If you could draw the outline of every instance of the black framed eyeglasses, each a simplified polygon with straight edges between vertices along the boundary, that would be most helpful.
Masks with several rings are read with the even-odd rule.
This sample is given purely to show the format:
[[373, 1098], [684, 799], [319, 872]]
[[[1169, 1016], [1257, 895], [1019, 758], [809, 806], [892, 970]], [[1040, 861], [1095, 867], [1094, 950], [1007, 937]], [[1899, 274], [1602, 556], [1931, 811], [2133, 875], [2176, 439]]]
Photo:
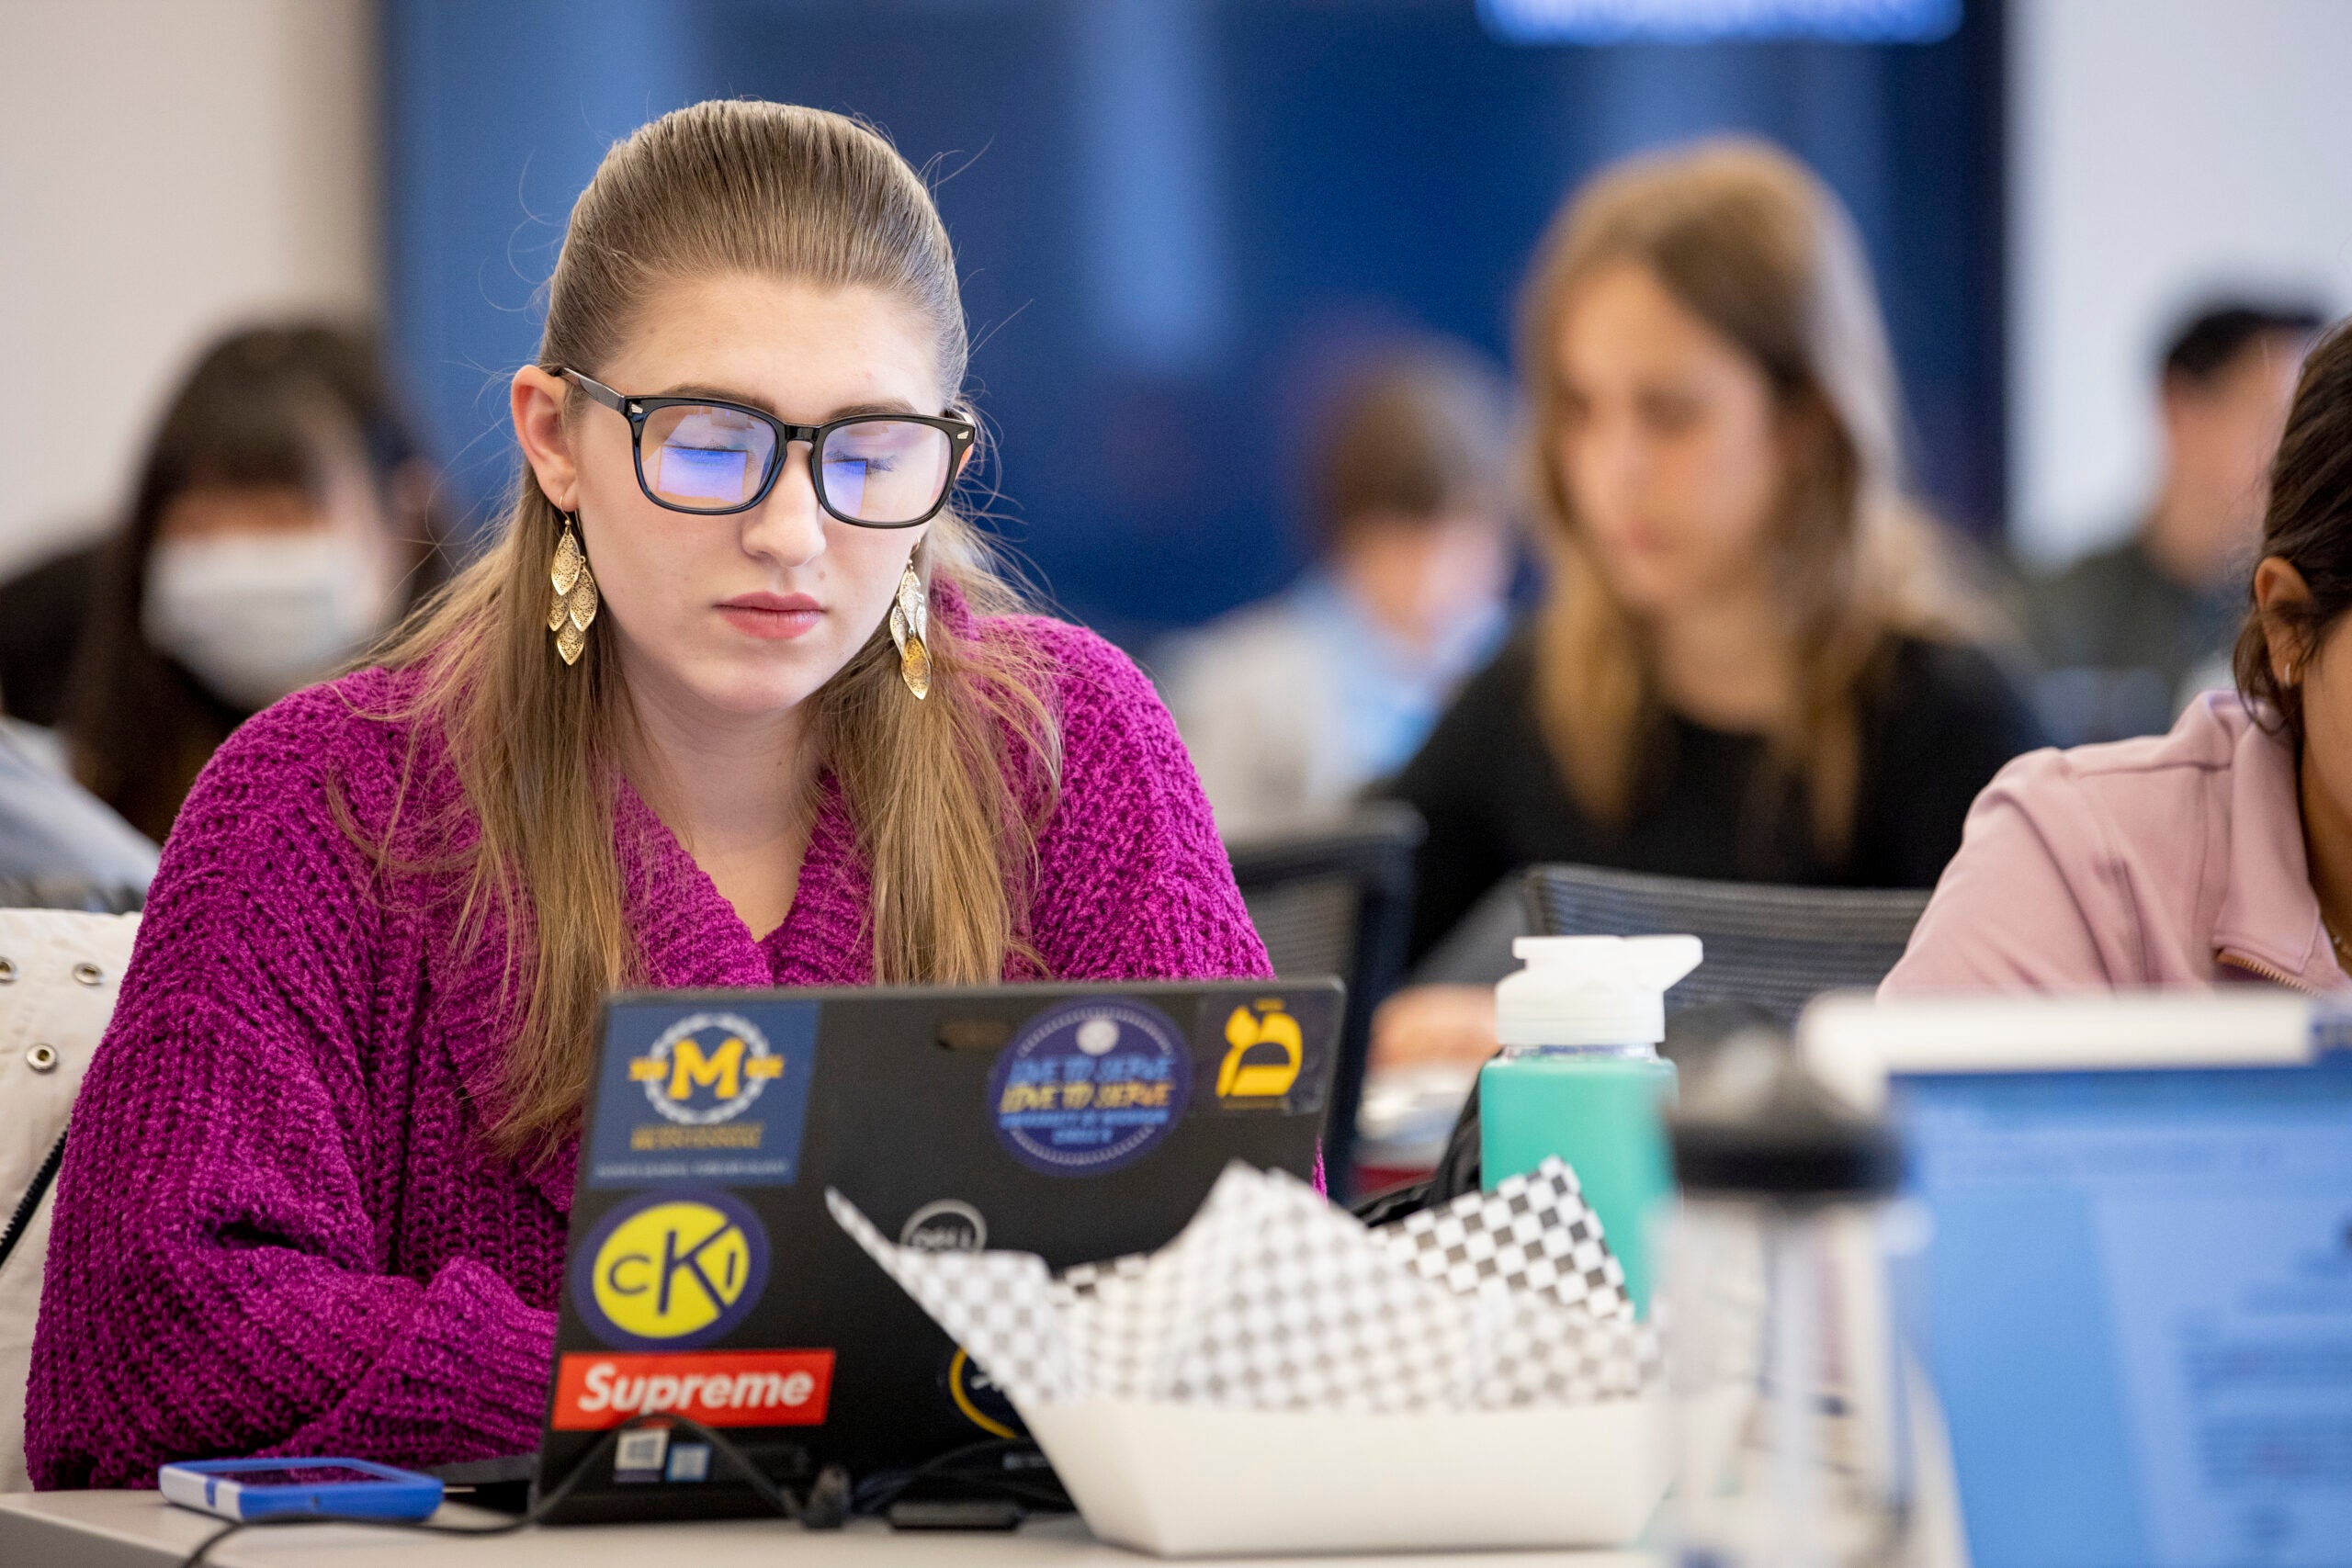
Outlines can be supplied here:
[[844, 523], [869, 528], [904, 528], [925, 523], [942, 510], [978, 432], [973, 423], [956, 418], [896, 414], [854, 415], [816, 426], [789, 424], [757, 408], [708, 398], [628, 397], [573, 369], [557, 370], [595, 401], [628, 418], [632, 429], [634, 463], [641, 490], [653, 503], [673, 511], [707, 515], [736, 513], [760, 504], [780, 477], [790, 443], [808, 443], [814, 493], [826, 513]]

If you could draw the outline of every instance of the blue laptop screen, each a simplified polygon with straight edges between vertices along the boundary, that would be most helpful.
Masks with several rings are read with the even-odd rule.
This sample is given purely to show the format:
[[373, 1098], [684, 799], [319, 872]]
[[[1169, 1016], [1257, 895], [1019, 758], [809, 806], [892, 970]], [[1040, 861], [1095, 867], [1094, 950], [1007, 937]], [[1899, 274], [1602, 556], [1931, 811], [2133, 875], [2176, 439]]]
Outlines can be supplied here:
[[1894, 1094], [1911, 1147], [1913, 1185], [1934, 1218], [1924, 1303], [1927, 1359], [1945, 1408], [1974, 1568], [2220, 1568], [2222, 1564], [2352, 1565], [2352, 1069], [2311, 1067], [1898, 1077]]

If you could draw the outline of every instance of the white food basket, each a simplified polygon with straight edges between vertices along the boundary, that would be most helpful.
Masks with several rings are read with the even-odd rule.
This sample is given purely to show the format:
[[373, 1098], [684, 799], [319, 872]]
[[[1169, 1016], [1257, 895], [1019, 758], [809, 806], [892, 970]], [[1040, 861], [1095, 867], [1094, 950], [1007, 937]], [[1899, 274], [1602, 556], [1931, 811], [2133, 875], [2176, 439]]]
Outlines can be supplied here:
[[1102, 1399], [1020, 1406], [1022, 1416], [1098, 1540], [1167, 1557], [1387, 1551], [1623, 1547], [1637, 1540], [1668, 1484], [1666, 1403], [1654, 1396], [1570, 1407], [1364, 1416], [1320, 1412], [1256, 1412], [1200, 1405]]

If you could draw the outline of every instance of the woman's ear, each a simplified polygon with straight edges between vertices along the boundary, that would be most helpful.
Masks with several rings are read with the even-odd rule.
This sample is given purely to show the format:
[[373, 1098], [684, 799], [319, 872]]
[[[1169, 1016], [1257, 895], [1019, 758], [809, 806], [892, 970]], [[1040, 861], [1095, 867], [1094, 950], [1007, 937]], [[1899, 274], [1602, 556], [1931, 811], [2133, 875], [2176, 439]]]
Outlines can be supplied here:
[[2254, 600], [2261, 620], [2273, 679], [2282, 691], [2299, 686], [2310, 652], [2301, 611], [2309, 605], [2312, 592], [2298, 569], [2281, 556], [2265, 557], [2256, 567], [2253, 581]]
[[1838, 439], [1838, 423], [1828, 406], [1817, 393], [1808, 390], [1792, 397], [1781, 398], [1774, 415], [1773, 442], [1781, 465], [1779, 493], [1784, 524], [1802, 513], [1800, 500], [1809, 489], [1826, 483], [1825, 464]]
[[537, 366], [526, 366], [515, 373], [511, 385], [512, 412], [517, 441], [545, 495], [560, 511], [575, 512], [577, 470], [571, 451], [563, 417], [568, 392], [563, 383]]
[[1776, 396], [1773, 419], [1774, 434], [1782, 462], [1792, 468], [1811, 457], [1815, 446], [1834, 423], [1829, 409], [1818, 394], [1810, 390]]

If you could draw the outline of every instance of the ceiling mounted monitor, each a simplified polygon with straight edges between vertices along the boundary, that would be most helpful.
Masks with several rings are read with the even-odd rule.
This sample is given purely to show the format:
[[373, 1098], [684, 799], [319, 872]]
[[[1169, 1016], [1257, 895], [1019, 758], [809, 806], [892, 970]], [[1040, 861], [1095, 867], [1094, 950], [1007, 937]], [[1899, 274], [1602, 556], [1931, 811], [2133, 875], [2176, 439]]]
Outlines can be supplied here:
[[1859, 43], [1930, 43], [1948, 37], [1960, 24], [1962, 0], [1477, 0], [1480, 17], [1487, 30], [1500, 40], [1520, 44], [1819, 40]]

